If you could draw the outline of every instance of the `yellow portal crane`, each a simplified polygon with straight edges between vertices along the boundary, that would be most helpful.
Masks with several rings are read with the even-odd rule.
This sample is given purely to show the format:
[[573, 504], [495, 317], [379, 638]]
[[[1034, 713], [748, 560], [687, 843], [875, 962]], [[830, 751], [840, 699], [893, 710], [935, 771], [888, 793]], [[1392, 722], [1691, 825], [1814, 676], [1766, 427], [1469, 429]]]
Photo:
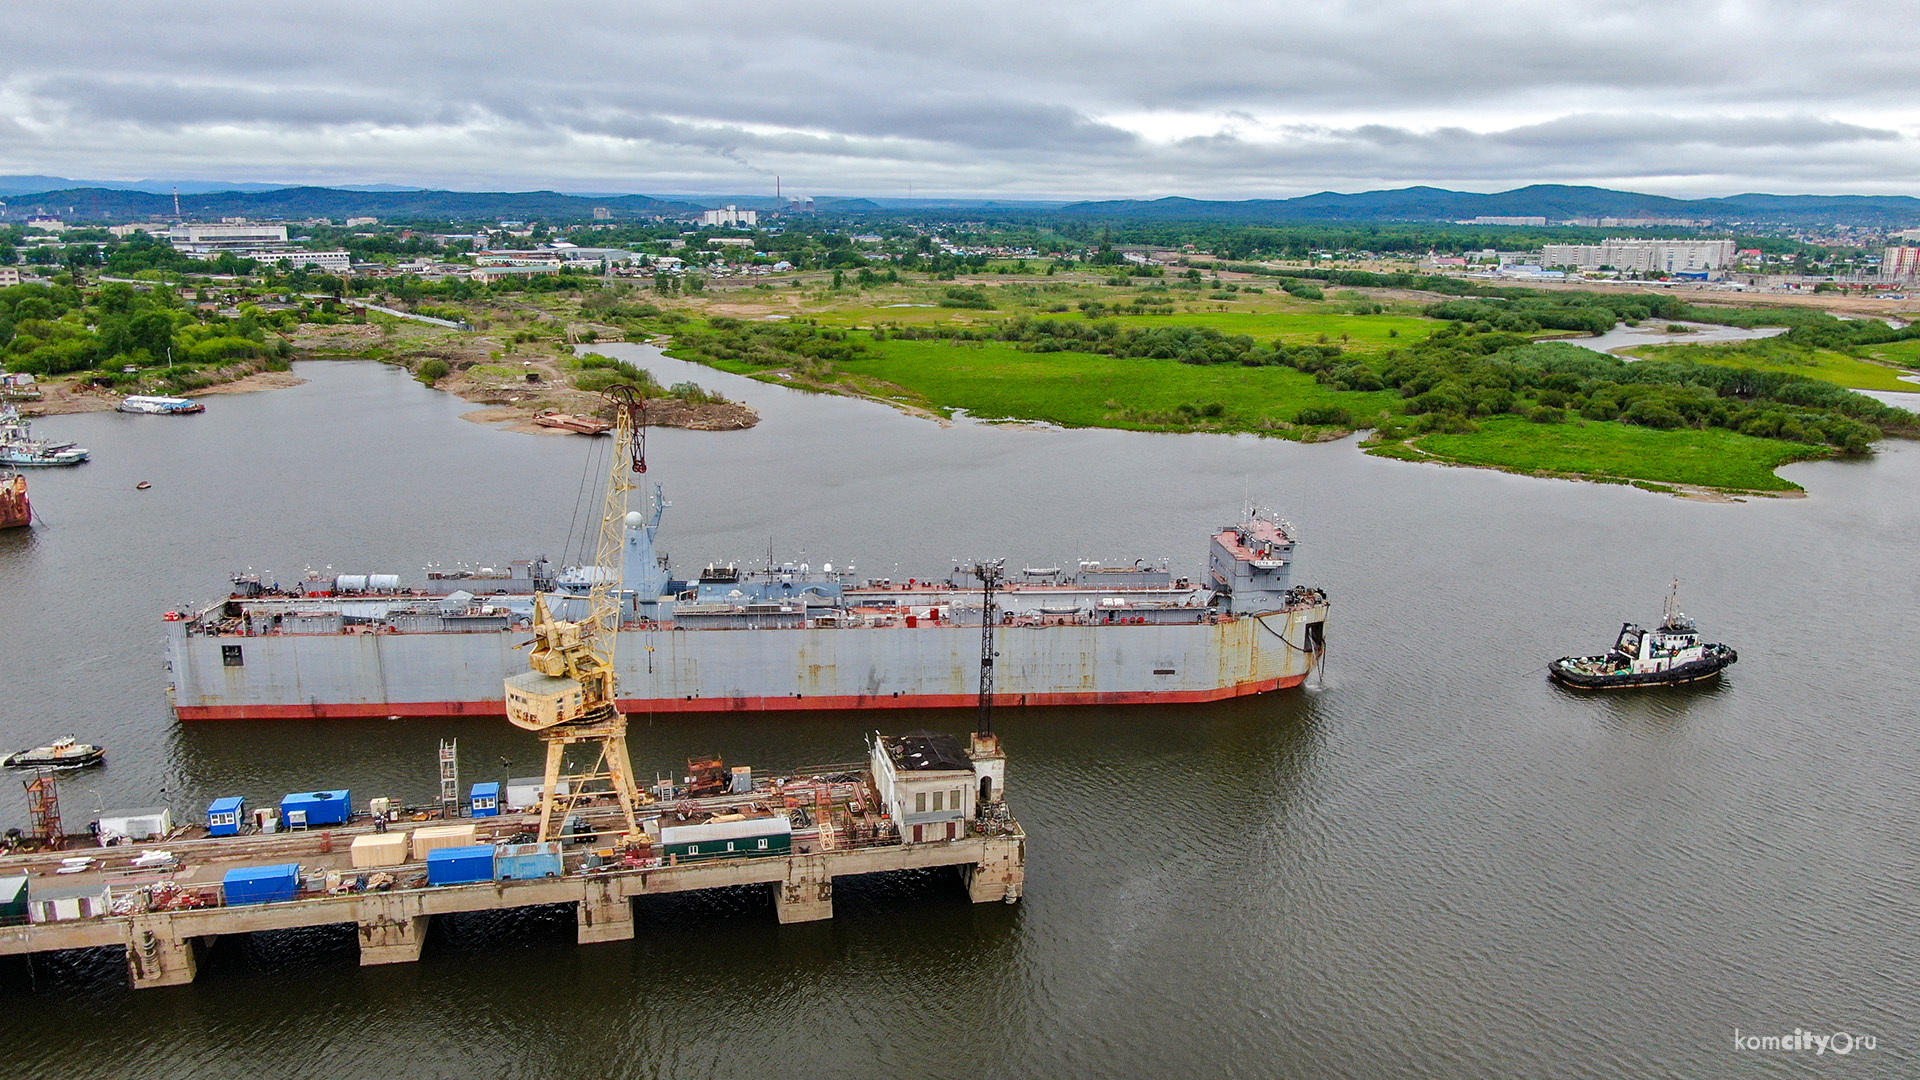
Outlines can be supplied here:
[[[586, 618], [576, 621], [555, 618], [545, 595], [536, 595], [529, 671], [505, 680], [505, 704], [510, 722], [540, 734], [547, 747], [538, 841], [554, 840], [574, 809], [610, 793], [619, 803], [628, 835], [640, 834], [634, 808], [646, 801], [635, 788], [626, 742], [626, 717], [619, 711], [614, 656], [620, 622], [622, 565], [628, 494], [636, 486], [631, 477], [646, 471], [644, 401], [631, 386], [617, 385], [606, 391], [616, 410], [616, 448], [610, 472], [596, 558], [591, 567]], [[565, 753], [570, 746], [594, 743], [599, 745], [598, 762], [586, 772], [570, 773], [565, 770]]]

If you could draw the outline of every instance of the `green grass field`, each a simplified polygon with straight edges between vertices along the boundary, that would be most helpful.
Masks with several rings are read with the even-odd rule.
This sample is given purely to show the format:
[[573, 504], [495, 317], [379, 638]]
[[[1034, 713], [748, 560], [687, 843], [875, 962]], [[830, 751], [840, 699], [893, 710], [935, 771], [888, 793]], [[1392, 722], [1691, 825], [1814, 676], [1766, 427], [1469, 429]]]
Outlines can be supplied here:
[[1591, 422], [1551, 425], [1504, 419], [1485, 423], [1473, 434], [1431, 434], [1413, 441], [1417, 448], [1445, 461], [1532, 472], [1683, 484], [1727, 490], [1771, 492], [1802, 490], [1774, 473], [1774, 468], [1794, 461], [1827, 456], [1826, 448], [1745, 436], [1722, 430], [1658, 430], [1614, 422]]
[[[1069, 426], [1097, 426], [1147, 430], [1215, 430], [1284, 432], [1302, 408], [1340, 407], [1361, 419], [1398, 408], [1398, 393], [1350, 393], [1326, 389], [1310, 376], [1284, 367], [1196, 366], [1168, 360], [1124, 359], [1081, 353], [1031, 353], [1000, 343], [889, 340], [871, 343], [872, 358], [838, 365], [845, 373], [902, 387], [934, 407], [963, 409], [976, 417], [1038, 420]], [[1211, 404], [1220, 406], [1217, 416], [1204, 415]]]
[[[1405, 402], [1397, 392], [1354, 393], [1334, 390], [1291, 368], [1184, 364], [1171, 360], [1115, 358], [1083, 352], [1035, 353], [1001, 342], [888, 339], [876, 342], [856, 332], [867, 352], [858, 359], [777, 371], [740, 362], [708, 361], [726, 370], [809, 389], [859, 394], [940, 414], [963, 410], [977, 418], [1039, 421], [1067, 426], [1177, 432], [1253, 432], [1291, 438], [1325, 438], [1333, 428], [1295, 426], [1304, 409], [1343, 409], [1361, 429], [1404, 412]], [[1762, 493], [1799, 490], [1772, 472], [1780, 464], [1826, 454], [1826, 449], [1711, 430], [1659, 430], [1620, 423], [1538, 424], [1502, 417], [1467, 435], [1437, 434], [1371, 448], [1376, 455], [1636, 483], [1653, 491], [1670, 484]], [[1275, 290], [1224, 295], [1177, 289], [1153, 293], [1176, 301], [1170, 314], [1106, 316], [1128, 327], [1200, 326], [1261, 341], [1337, 344], [1356, 357], [1377, 358], [1398, 345], [1421, 341], [1441, 324], [1400, 309], [1378, 314], [1349, 314], [1359, 298], [1304, 301]], [[937, 307], [947, 283], [888, 286], [863, 292], [815, 290], [806, 295], [804, 317], [847, 328], [881, 324], [985, 326], [1020, 316], [1082, 321], [1078, 302], [1128, 303], [1144, 289], [1029, 277], [986, 286], [994, 310]], [[1695, 344], [1649, 349], [1647, 355], [1788, 370], [1862, 388], [1907, 389], [1892, 369], [1835, 352], [1801, 365], [1789, 349], [1773, 355], [1729, 355]]]
[[1320, 304], [1320, 310], [1288, 311], [1183, 312], [1167, 316], [1122, 316], [1115, 321], [1131, 326], [1193, 325], [1211, 328], [1225, 334], [1247, 334], [1263, 342], [1278, 337], [1294, 344], [1316, 342], [1323, 334], [1327, 341], [1368, 353], [1422, 339], [1444, 324], [1416, 315], [1352, 315], [1333, 310], [1333, 305]]
[[[1633, 355], [1646, 359], [1685, 361], [1804, 375], [1854, 389], [1920, 392], [1920, 384], [1900, 381], [1901, 371], [1831, 350], [1811, 350], [1797, 356], [1783, 348], [1767, 353], [1729, 351], [1725, 346], [1681, 344], [1633, 349]], [[1904, 342], [1885, 346], [1874, 346], [1873, 350], [1890, 350], [1909, 345], [1920, 346], [1920, 342]]]
[[[1911, 369], [1920, 369], [1920, 340], [1908, 340], [1877, 345], [1866, 346], [1862, 349], [1867, 355], [1885, 362]], [[1920, 384], [1906, 383], [1916, 392], [1920, 392]]]

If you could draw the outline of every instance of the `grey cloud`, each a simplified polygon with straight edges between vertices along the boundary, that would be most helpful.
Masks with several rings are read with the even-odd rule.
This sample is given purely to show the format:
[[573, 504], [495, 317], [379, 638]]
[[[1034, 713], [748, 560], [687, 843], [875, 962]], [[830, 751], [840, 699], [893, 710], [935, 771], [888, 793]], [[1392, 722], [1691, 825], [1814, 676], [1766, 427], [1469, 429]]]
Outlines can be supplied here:
[[68, 110], [80, 122], [127, 122], [163, 129], [213, 123], [253, 123], [291, 126], [352, 124], [356, 123], [405, 126], [458, 123], [472, 117], [472, 106], [377, 94], [351, 88], [285, 88], [276, 90], [254, 86], [216, 86], [173, 83], [155, 79], [111, 80], [82, 77], [57, 81], [42, 80], [30, 85], [30, 92], [40, 101]]
[[[265, 10], [260, 4], [205, 0], [161, 8], [129, 0], [97, 0], [88, 6], [28, 5], [0, 28], [9, 68], [0, 77], [0, 165], [10, 170], [138, 177], [159, 171], [269, 179], [287, 176], [528, 186], [637, 184], [680, 191], [772, 171], [819, 190], [917, 185], [961, 193], [1254, 195], [1420, 181], [1482, 187], [1539, 179], [1749, 188], [1920, 184], [1919, 116], [1907, 102], [1920, 57], [1907, 43], [1906, 6], [1842, 0], [1817, 6], [1767, 0], [1714, 4], [1508, 0], [1183, 6], [1137, 0], [909, 5], [860, 1], [800, 11], [772, 0], [707, 4], [592, 4], [530, 10], [518, 4], [341, 0], [324, 8]], [[1130, 130], [1128, 116], [1179, 114], [1191, 136], [1160, 141]]]

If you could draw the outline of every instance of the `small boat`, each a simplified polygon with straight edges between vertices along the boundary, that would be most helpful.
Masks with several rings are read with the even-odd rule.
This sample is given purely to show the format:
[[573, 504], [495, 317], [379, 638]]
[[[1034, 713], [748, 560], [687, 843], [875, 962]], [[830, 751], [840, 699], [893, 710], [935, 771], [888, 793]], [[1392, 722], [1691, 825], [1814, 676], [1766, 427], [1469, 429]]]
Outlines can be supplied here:
[[547, 410], [533, 417], [534, 422], [543, 426], [572, 431], [583, 434], [594, 435], [606, 433], [613, 428], [613, 424], [604, 420]]
[[1692, 620], [1677, 609], [1677, 579], [1671, 588], [1660, 625], [1650, 632], [1633, 623], [1624, 623], [1612, 650], [1602, 656], [1562, 657], [1549, 665], [1550, 678], [1564, 685], [1580, 689], [1613, 689], [1679, 685], [1715, 677], [1738, 660], [1736, 650], [1722, 643], [1703, 643]]
[[71, 736], [46, 745], [0, 757], [0, 767], [53, 768], [78, 768], [100, 763], [104, 758], [104, 748], [98, 745], [77, 743]]
[[140, 490], [143, 491], [151, 488], [151, 483], [144, 480], [136, 484], [136, 490]]
[[153, 415], [180, 415], [204, 412], [205, 406], [192, 399], [175, 397], [144, 395], [129, 395], [115, 406], [117, 411]]

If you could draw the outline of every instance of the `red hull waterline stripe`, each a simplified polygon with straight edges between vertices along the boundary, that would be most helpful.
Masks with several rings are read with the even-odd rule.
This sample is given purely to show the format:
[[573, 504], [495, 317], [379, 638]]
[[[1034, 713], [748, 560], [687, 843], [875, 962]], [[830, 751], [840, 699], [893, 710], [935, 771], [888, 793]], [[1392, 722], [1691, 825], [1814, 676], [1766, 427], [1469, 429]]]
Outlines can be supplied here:
[[[978, 707], [978, 694], [919, 695], [880, 695], [634, 699], [620, 701], [621, 709], [628, 714], [823, 711], [881, 708], [922, 709]], [[177, 706], [175, 710], [181, 720], [302, 719], [342, 719], [396, 716], [415, 717], [504, 716], [503, 704], [492, 700], [412, 703], [315, 703], [304, 705], [214, 706]], [[994, 696], [996, 706], [1059, 706], [1197, 703], [1258, 694], [1302, 685], [1304, 674], [1199, 691], [1061, 693]]]

